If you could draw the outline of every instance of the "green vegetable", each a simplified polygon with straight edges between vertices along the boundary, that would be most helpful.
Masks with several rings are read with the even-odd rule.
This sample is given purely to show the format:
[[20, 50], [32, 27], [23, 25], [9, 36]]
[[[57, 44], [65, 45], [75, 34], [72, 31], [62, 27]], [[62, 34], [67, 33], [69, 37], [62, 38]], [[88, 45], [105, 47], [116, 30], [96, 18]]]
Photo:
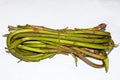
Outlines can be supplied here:
[[[101, 24], [96, 27], [85, 29], [81, 29], [77, 28], [73, 29], [66, 29], [68, 28], [62, 29], [52, 29], [41, 26], [28, 25], [28, 24], [24, 26], [18, 25], [17, 27], [9, 26], [9, 29], [10, 33], [8, 34], [6, 34], [7, 40], [7, 47], [9, 51], [10, 51], [12, 55], [20, 59], [21, 60], [28, 62], [34, 62], [42, 60], [47, 58], [51, 58], [57, 54], [66, 54], [64, 55], [72, 54], [72, 55], [75, 60], [76, 67], [78, 62], [77, 58], [79, 58], [89, 65], [96, 68], [100, 68], [105, 67], [106, 71], [108, 71], [108, 53], [110, 53], [114, 47], [114, 42], [111, 37], [110, 32], [106, 32], [105, 30], [106, 24], [102, 23], [104, 24]], [[93, 58], [101, 61], [103, 63], [101, 64], [97, 64], [86, 58], [88, 57]]]

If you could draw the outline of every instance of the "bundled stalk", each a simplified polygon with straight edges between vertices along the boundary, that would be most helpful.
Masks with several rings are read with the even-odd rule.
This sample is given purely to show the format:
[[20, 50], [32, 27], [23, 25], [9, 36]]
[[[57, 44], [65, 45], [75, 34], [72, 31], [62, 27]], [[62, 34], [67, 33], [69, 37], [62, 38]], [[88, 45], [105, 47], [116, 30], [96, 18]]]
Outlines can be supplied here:
[[[114, 47], [114, 43], [111, 37], [110, 33], [105, 31], [106, 24], [102, 23], [104, 24], [101, 24], [96, 27], [85, 29], [81, 29], [77, 28], [73, 29], [66, 29], [68, 28], [62, 29], [52, 29], [41, 26], [29, 25], [28, 24], [24, 26], [18, 25], [17, 27], [9, 26], [9, 29], [10, 33], [6, 35], [7, 37], [7, 48], [11, 54], [20, 59], [21, 60], [28, 62], [36, 62], [47, 58], [51, 58], [57, 54], [66, 54], [64, 55], [72, 54], [72, 55], [75, 60], [76, 66], [77, 64], [77, 58], [79, 58], [89, 65], [96, 68], [100, 68], [105, 67], [106, 71], [108, 71], [108, 55], [113, 48]], [[102, 64], [97, 64], [88, 59], [88, 57], [95, 59], [96, 59], [102, 62]]]

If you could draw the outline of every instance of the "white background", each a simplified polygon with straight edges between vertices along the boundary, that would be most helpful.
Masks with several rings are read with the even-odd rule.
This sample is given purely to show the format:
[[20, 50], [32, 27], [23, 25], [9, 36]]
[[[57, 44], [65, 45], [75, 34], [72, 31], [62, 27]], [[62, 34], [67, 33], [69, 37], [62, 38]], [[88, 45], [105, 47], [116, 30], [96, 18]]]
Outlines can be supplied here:
[[111, 32], [112, 37], [116, 44], [120, 43], [120, 0], [0, 0], [0, 80], [119, 80], [120, 78], [120, 55], [119, 50], [120, 52], [120, 47], [115, 48], [110, 54], [109, 56], [110, 62], [110, 67], [108, 73], [106, 73], [104, 69], [97, 69], [89, 66], [83, 62], [84, 61], [79, 60], [78, 65], [78, 67], [75, 67], [74, 60], [71, 56], [60, 55], [56, 55], [55, 57], [51, 59], [47, 59], [39, 62], [24, 62], [17, 63], [18, 59], [14, 57], [9, 53], [6, 53], [5, 46], [6, 48], [6, 38], [1, 36], [9, 32], [8, 31], [7, 25], [11, 25], [15, 26], [19, 24], [22, 25], [28, 24], [41, 25], [51, 28], [59, 28], [61, 29], [66, 27], [73, 28], [77, 27], [82, 28], [86, 28], [95, 26], [101, 23], [106, 23], [107, 25], [107, 31]]

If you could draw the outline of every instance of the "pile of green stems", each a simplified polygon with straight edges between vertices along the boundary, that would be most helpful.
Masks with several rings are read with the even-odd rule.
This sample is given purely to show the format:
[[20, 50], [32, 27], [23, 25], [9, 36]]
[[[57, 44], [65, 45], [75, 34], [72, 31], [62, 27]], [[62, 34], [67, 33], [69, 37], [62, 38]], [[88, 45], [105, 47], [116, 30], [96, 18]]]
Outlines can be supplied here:
[[[57, 54], [66, 54], [64, 55], [72, 54], [72, 55], [75, 60], [76, 66], [77, 64], [77, 58], [79, 58], [89, 65], [96, 68], [100, 68], [105, 67], [106, 71], [108, 71], [108, 53], [113, 49], [114, 45], [114, 43], [109, 32], [105, 32], [104, 30], [100, 29], [91, 28], [85, 29], [77, 29], [79, 28], [71, 29], [66, 29], [68, 28], [62, 29], [52, 29], [41, 26], [27, 25], [23, 26], [19, 25], [17, 27], [9, 26], [9, 30], [10, 32], [11, 33], [7, 34], [7, 48], [11, 54], [23, 61], [30, 62], [36, 62], [47, 58], [51, 58]], [[89, 59], [89, 57], [100, 61], [103, 63], [99, 64], [95, 63]]]

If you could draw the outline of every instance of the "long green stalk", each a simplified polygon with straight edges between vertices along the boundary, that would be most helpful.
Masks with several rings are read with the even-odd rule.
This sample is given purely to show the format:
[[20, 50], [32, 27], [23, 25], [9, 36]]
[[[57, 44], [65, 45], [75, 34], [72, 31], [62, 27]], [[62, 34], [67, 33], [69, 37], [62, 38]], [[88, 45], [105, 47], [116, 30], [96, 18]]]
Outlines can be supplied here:
[[10, 49], [11, 49], [18, 45], [19, 44], [25, 41], [31, 40], [42, 41], [48, 41], [53, 42], [57, 44], [59, 43], [61, 44], [65, 44], [69, 45], [78, 46], [86, 47], [90, 48], [101, 49], [109, 50], [109, 46], [102, 45], [98, 44], [93, 44], [81, 42], [72, 41], [64, 40], [60, 40], [60, 43], [59, 40], [57, 39], [51, 38], [37, 37], [24, 37], [26, 38], [22, 38], [13, 42], [12, 44], [11, 42]]
[[[94, 38], [90, 38], [76, 37], [66, 36], [60, 35], [60, 38], [58, 39], [63, 40], [61, 39], [65, 40], [78, 41], [83, 42], [96, 43], [105, 43], [110, 41], [112, 39], [110, 37], [106, 38], [101, 38], [103, 39], [98, 38], [100, 37], [99, 35], [97, 40], [97, 38], [92, 39]], [[58, 35], [52, 35], [48, 34], [50, 35], [46, 34], [42, 34], [38, 33], [40, 34], [30, 33], [20, 33], [22, 34], [18, 34], [13, 37], [11, 42], [14, 42], [15, 39], [23, 37], [42, 37], [49, 38], [53, 38], [57, 39], [58, 37]], [[93, 37], [95, 37], [94, 35]], [[92, 36], [91, 35], [91, 37], [92, 37]], [[97, 37], [97, 36], [96, 35], [96, 37]]]

